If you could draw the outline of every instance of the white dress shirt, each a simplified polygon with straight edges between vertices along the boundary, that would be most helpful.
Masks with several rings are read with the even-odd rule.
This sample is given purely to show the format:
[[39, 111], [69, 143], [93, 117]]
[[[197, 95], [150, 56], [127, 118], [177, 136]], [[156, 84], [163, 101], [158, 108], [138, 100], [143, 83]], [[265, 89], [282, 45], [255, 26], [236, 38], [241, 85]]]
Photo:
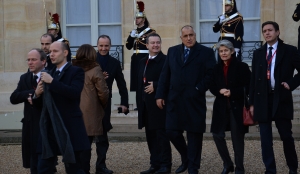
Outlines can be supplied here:
[[[271, 84], [271, 88], [274, 89], [275, 87], [275, 83], [274, 72], [276, 57], [277, 53], [274, 51], [277, 51], [278, 41], [276, 43], [271, 46], [273, 47], [272, 51], [273, 59], [272, 57], [271, 68], [270, 76]], [[270, 45], [268, 43], [267, 48], [267, 53], [268, 55]]]

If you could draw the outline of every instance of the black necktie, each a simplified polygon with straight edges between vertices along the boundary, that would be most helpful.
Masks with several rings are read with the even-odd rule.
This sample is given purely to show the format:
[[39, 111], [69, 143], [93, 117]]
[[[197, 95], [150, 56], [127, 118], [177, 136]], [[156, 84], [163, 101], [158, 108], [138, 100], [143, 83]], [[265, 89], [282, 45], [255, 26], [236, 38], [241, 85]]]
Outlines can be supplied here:
[[267, 58], [268, 66], [268, 70], [267, 70], [269, 73], [269, 77], [268, 82], [270, 92], [272, 90], [271, 81], [271, 71], [272, 59], [271, 61], [272, 57], [272, 51], [273, 47], [269, 47], [269, 52]]
[[38, 77], [39, 76], [35, 75], [34, 74], [32, 83], [34, 90], [37, 86], [37, 81]]
[[[269, 47], [269, 52], [267, 57], [267, 61], [271, 61], [270, 60], [272, 57], [272, 51], [273, 47]], [[271, 65], [271, 64], [270, 63], [270, 65]]]
[[189, 53], [189, 49], [185, 49], [184, 52], [184, 61], [183, 59], [184, 63], [185, 63], [188, 57]]
[[56, 79], [59, 77], [60, 71], [58, 70], [56, 70], [53, 78]]

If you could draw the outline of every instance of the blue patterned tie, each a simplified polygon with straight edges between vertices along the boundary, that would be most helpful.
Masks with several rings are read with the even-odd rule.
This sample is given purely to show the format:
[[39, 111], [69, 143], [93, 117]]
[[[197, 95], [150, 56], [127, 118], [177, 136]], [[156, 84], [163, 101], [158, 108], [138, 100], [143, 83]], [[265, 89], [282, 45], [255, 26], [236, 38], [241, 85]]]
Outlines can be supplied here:
[[189, 51], [189, 49], [185, 49], [184, 52], [184, 63], [185, 63], [188, 57], [190, 49]]

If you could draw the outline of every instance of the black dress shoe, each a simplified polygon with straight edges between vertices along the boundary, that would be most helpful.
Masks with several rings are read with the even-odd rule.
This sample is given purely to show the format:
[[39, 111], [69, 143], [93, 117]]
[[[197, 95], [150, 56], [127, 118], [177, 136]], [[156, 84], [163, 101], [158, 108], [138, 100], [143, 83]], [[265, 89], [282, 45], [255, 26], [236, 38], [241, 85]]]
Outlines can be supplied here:
[[231, 172], [234, 172], [234, 168], [235, 167], [231, 166], [227, 168], [224, 168], [221, 174], [227, 174]]
[[171, 173], [171, 169], [167, 167], [161, 167], [160, 169], [155, 172], [155, 174], [167, 174]]
[[140, 172], [140, 174], [153, 174], [160, 169], [157, 167], [153, 167], [151, 166], [148, 170]]
[[289, 173], [290, 174], [297, 174], [297, 171], [290, 170]]
[[189, 165], [182, 163], [184, 164], [182, 164], [176, 169], [175, 173], [181, 173], [187, 170], [188, 166]]
[[96, 174], [112, 174], [113, 172], [113, 171], [108, 169], [107, 167], [102, 167], [104, 168], [97, 168]]

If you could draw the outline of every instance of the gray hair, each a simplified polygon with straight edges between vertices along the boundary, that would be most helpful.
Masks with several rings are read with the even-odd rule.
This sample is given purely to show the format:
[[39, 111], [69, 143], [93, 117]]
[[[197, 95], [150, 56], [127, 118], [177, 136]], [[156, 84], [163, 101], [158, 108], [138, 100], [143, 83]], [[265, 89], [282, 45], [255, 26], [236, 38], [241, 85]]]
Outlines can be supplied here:
[[217, 51], [218, 50], [219, 52], [219, 48], [222, 46], [224, 46], [232, 51], [234, 51], [234, 47], [232, 43], [230, 41], [226, 40], [222, 40], [218, 42], [215, 47]]
[[182, 31], [183, 29], [187, 29], [191, 28], [193, 31], [195, 35], [196, 33], [194, 29], [191, 25], [186, 25], [182, 27], [180, 31], [180, 36], [182, 36]]

